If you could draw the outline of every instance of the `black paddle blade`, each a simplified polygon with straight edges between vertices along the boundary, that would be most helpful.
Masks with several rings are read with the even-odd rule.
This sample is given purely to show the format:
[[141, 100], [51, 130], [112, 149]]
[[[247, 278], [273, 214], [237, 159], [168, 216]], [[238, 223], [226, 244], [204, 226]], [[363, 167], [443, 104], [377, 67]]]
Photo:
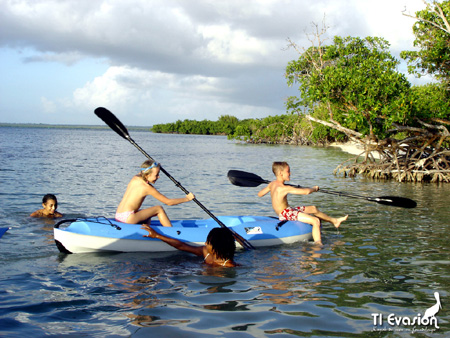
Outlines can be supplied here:
[[371, 201], [374, 201], [380, 204], [394, 206], [406, 208], [415, 208], [417, 205], [416, 201], [407, 198], [394, 196], [382, 196], [380, 197], [374, 198], [370, 198]]
[[126, 139], [129, 139], [129, 134], [127, 129], [115, 115], [107, 109], [102, 107], [97, 107], [94, 112], [101, 119], [112, 129], [118, 134], [122, 137]]
[[227, 175], [230, 181], [233, 185], [244, 187], [256, 187], [264, 183], [269, 183], [269, 181], [265, 180], [259, 176], [255, 174], [246, 172], [245, 171], [235, 170], [230, 170]]

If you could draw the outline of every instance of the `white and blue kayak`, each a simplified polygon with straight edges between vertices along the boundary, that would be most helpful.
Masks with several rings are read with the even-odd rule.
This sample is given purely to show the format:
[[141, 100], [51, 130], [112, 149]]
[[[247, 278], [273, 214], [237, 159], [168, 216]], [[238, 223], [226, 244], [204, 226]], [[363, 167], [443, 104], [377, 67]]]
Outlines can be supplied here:
[[[59, 251], [66, 253], [112, 252], [156, 252], [175, 251], [176, 249], [160, 240], [143, 236], [149, 233], [142, 229], [140, 224], [128, 224], [104, 217], [96, 218], [83, 218], [63, 220], [54, 225], [54, 238]], [[255, 247], [270, 246], [293, 243], [303, 241], [308, 241], [312, 239], [312, 225], [296, 221], [280, 221], [276, 218], [260, 216], [218, 216], [218, 220], [241, 236]], [[208, 234], [211, 229], [220, 226], [213, 218], [197, 220], [171, 220], [173, 227], [164, 227], [156, 220], [152, 220], [151, 225], [158, 232], [165, 235], [193, 245], [204, 245]], [[237, 243], [237, 249], [241, 246]], [[66, 227], [60, 226], [70, 224]]]

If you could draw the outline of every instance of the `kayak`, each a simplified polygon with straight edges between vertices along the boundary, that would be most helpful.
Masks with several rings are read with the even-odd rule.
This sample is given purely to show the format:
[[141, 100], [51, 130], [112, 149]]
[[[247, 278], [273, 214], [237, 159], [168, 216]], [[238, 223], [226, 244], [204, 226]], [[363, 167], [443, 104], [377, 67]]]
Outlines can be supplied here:
[[[143, 236], [149, 233], [142, 229], [140, 224], [129, 224], [120, 222], [110, 218], [100, 217], [93, 218], [83, 218], [62, 220], [54, 225], [54, 239], [59, 250], [64, 253], [117, 252], [152, 252], [175, 251], [176, 249], [160, 240]], [[218, 216], [220, 221], [248, 241], [255, 247], [270, 246], [293, 243], [303, 241], [308, 241], [312, 239], [312, 226], [298, 221], [280, 221], [275, 217], [253, 216]], [[157, 231], [163, 235], [177, 239], [192, 245], [204, 245], [209, 231], [219, 225], [213, 218], [197, 220], [171, 220], [173, 227], [164, 227], [156, 220], [151, 220], [151, 225]], [[240, 244], [236, 243], [237, 248], [241, 248]]]

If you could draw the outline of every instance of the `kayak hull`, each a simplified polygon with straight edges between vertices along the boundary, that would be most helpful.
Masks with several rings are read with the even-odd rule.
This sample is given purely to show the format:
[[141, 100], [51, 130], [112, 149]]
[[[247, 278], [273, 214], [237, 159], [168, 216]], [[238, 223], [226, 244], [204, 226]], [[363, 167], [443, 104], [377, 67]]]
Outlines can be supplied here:
[[[112, 252], [158, 252], [175, 251], [176, 249], [162, 241], [158, 239], [143, 237], [149, 233], [142, 229], [140, 224], [127, 224], [111, 219], [101, 217], [99, 218], [88, 218], [59, 221], [54, 228], [54, 238], [59, 251], [66, 253]], [[260, 216], [218, 216], [220, 221], [248, 241], [255, 247], [269, 246], [293, 243], [303, 241], [308, 241], [312, 239], [312, 225], [296, 221], [280, 221], [276, 218]], [[160, 233], [192, 245], [204, 245], [208, 234], [211, 229], [220, 225], [212, 219], [202, 220], [171, 220], [173, 227], [162, 227], [158, 221], [152, 220], [151, 226]], [[69, 224], [66, 228], [61, 228], [62, 224]], [[236, 242], [238, 248], [241, 246]]]

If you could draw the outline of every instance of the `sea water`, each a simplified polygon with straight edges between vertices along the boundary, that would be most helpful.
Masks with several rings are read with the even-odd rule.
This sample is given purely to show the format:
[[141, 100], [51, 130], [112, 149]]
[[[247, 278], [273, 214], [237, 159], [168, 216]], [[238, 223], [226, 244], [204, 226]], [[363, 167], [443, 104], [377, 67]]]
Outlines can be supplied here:
[[[242, 265], [236, 268], [212, 268], [203, 264], [200, 258], [182, 252], [162, 253], [59, 254], [53, 239], [54, 220], [29, 218], [29, 214], [40, 208], [43, 195], [52, 193], [58, 196], [58, 210], [67, 218], [94, 216], [112, 217], [130, 178], [138, 172], [140, 165], [146, 158], [132, 145], [110, 130], [1, 127], [0, 135], [0, 227], [11, 227], [0, 240], [0, 337], [212, 337], [278, 337], [291, 335], [317, 337], [447, 337], [450, 327], [449, 301], [450, 283], [449, 275], [450, 185], [399, 183], [337, 177], [332, 174], [334, 167], [352, 156], [337, 149], [280, 145], [253, 145], [238, 143], [219, 136], [165, 135], [130, 130], [131, 137], [215, 215], [252, 215], [273, 216], [269, 195], [258, 199], [257, 193], [261, 187], [245, 188], [231, 185], [226, 176], [229, 169], [245, 170], [272, 180], [271, 163], [276, 160], [288, 161], [291, 166], [291, 183], [324, 188], [371, 197], [391, 195], [412, 198], [418, 202], [417, 209], [407, 209], [381, 205], [374, 202], [320, 193], [289, 198], [292, 205], [315, 205], [331, 216], [350, 215], [338, 232], [331, 224], [323, 224], [323, 247], [300, 243], [238, 252], [235, 260]], [[194, 202], [164, 208], [172, 219], [208, 218]], [[412, 320], [436, 303], [434, 292], [439, 292], [442, 307], [436, 315], [437, 325], [408, 326], [408, 319]], [[162, 175], [155, 187], [169, 197], [183, 197], [183, 192]], [[158, 203], [148, 197], [143, 206], [151, 206]], [[387, 321], [390, 315], [398, 321]]]

